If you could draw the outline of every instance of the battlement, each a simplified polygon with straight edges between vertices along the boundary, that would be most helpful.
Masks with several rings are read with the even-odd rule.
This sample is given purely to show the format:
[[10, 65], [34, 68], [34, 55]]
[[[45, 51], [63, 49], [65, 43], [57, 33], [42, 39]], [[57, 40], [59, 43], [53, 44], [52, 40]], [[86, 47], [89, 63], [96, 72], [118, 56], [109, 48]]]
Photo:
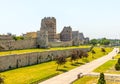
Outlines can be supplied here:
[[68, 31], [72, 31], [72, 30], [71, 26], [64, 26], [63, 31], [65, 30]]
[[41, 20], [44, 21], [52, 21], [56, 22], [56, 21], [55, 17], [45, 17]]

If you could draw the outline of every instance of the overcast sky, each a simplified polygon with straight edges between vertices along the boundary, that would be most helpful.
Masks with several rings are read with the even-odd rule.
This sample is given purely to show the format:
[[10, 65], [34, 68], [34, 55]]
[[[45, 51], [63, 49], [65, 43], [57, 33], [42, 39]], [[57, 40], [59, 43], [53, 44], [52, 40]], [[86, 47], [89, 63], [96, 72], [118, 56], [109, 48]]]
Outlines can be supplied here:
[[111, 38], [120, 38], [120, 0], [0, 0], [0, 34], [5, 34], [8, 32], [19, 35], [23, 33], [34, 31], [38, 31], [40, 28], [41, 19], [45, 17], [55, 17], [57, 21], [57, 33], [61, 32], [64, 26], [68, 26], [70, 25], [73, 29], [74, 30], [78, 30], [81, 32], [83, 32], [86, 37], [95, 38], [100, 38], [104, 37]]

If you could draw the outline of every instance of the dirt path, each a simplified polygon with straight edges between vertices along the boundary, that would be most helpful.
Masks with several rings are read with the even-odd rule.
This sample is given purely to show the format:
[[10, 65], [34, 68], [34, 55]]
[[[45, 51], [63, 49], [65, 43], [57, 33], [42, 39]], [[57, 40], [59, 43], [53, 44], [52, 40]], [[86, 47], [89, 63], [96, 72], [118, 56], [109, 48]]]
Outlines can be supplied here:
[[103, 64], [109, 60], [112, 59], [113, 56], [116, 56], [119, 51], [119, 48], [114, 48], [112, 52], [111, 52], [107, 55], [104, 56], [89, 63], [86, 63], [86, 64], [79, 67], [71, 70], [67, 72], [54, 77], [40, 83], [38, 84], [69, 84], [75, 80], [76, 80], [79, 73], [83, 73], [81, 74], [83, 75], [87, 74], [91, 72], [96, 68]]

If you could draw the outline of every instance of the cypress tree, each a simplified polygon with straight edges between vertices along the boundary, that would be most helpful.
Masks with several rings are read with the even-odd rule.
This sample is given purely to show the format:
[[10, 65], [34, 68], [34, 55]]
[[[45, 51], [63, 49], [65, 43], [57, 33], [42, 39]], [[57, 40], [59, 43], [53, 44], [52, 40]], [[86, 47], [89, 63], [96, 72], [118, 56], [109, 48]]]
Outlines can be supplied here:
[[100, 77], [97, 84], [106, 84], [106, 82], [104, 78], [104, 73], [100, 73]]

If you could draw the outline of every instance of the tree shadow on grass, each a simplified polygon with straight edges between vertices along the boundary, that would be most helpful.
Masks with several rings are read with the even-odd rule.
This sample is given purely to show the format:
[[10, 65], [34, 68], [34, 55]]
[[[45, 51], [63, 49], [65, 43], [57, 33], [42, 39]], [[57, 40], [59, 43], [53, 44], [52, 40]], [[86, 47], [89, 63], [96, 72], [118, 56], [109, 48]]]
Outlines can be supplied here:
[[81, 59], [84, 61], [82, 62], [89, 63], [89, 60], [85, 58]]
[[64, 68], [69, 68], [66, 66], [64, 66]]
[[75, 66], [79, 66], [84, 64], [85, 63], [75, 62], [73, 65], [73, 63], [70, 65]]
[[74, 63], [76, 64], [83, 65], [85, 63], [79, 62]]
[[56, 71], [67, 72], [69, 70], [63, 69], [59, 69]]

